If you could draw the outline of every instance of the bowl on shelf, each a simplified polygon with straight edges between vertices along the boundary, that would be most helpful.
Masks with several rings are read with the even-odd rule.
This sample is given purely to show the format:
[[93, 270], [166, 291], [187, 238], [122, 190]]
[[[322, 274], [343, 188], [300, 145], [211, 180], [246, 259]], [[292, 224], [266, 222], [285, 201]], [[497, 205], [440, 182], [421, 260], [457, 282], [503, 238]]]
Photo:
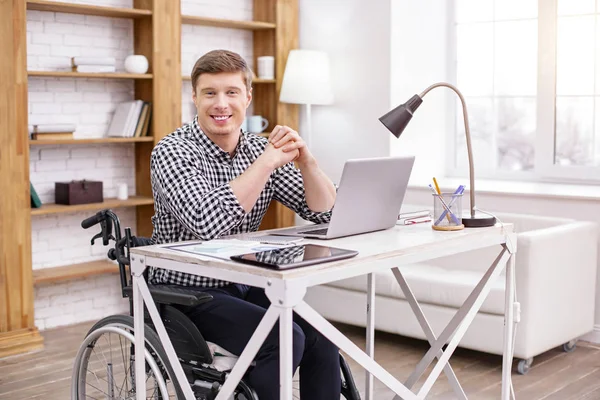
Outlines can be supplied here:
[[126, 57], [124, 65], [126, 71], [130, 73], [139, 74], [145, 74], [148, 70], [149, 65], [146, 57], [142, 55], [130, 55]]

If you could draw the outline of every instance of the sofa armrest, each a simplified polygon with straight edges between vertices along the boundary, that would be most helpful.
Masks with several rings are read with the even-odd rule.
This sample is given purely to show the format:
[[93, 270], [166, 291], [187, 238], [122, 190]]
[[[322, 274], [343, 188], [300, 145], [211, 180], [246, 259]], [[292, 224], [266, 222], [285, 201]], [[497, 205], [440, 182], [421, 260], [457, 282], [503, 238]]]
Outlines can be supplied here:
[[515, 345], [531, 349], [536, 348], [546, 350], [593, 330], [597, 260], [598, 236], [597, 224], [589, 222], [573, 222], [568, 224], [517, 234], [518, 248], [516, 255], [516, 277], [517, 299], [521, 304], [521, 323], [518, 328], [521, 332], [520, 338], [524, 341]]

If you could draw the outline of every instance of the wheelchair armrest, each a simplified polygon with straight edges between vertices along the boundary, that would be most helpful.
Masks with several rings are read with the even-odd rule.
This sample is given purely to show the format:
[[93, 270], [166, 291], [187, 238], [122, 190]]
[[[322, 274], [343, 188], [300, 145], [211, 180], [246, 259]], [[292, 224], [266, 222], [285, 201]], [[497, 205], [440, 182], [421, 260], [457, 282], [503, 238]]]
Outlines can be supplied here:
[[[197, 290], [185, 288], [185, 287], [174, 285], [148, 285], [149, 290], [155, 302], [163, 304], [176, 304], [186, 306], [193, 306], [205, 303], [213, 299], [212, 295]], [[124, 290], [125, 296], [128, 297], [132, 297], [132, 286], [127, 286]]]

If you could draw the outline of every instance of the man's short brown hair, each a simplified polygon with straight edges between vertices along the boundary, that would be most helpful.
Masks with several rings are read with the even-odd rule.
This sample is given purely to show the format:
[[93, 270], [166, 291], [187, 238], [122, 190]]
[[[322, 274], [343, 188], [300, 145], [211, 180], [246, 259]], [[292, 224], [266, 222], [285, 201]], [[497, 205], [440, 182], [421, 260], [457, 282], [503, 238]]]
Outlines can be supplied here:
[[192, 82], [193, 90], [195, 92], [198, 79], [201, 74], [206, 73], [239, 72], [241, 72], [245, 81], [246, 88], [249, 92], [252, 82], [252, 72], [245, 60], [237, 53], [226, 50], [214, 50], [205, 54], [197, 60], [192, 70], [191, 78]]

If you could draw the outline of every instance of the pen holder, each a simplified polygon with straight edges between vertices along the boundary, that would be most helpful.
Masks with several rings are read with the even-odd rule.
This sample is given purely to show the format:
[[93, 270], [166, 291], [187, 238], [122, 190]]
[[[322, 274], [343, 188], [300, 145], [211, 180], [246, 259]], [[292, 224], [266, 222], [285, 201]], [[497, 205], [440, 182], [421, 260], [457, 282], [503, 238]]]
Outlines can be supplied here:
[[460, 230], [464, 228], [462, 221], [462, 194], [446, 193], [440, 194], [433, 194], [434, 208], [434, 213], [432, 221], [432, 227], [434, 230], [449, 231]]

